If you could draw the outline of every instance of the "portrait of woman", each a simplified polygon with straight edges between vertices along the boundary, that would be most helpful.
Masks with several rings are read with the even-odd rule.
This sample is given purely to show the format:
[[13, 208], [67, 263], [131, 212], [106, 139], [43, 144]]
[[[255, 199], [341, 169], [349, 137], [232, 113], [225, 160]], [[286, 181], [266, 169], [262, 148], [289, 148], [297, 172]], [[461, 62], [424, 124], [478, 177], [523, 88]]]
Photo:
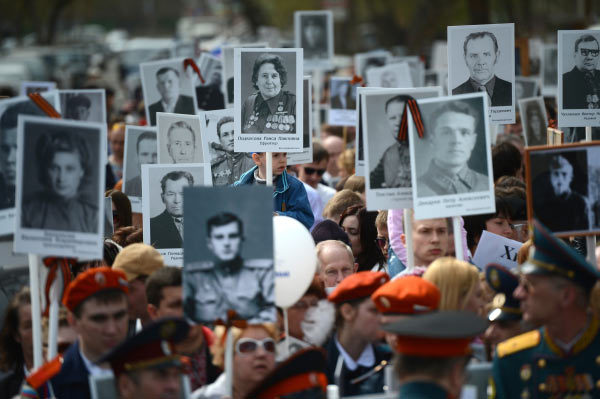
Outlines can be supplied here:
[[528, 146], [541, 145], [545, 145], [547, 142], [547, 123], [546, 118], [539, 102], [535, 101], [530, 101], [526, 107], [526, 120], [525, 133]]
[[242, 106], [242, 133], [291, 133], [296, 132], [296, 95], [284, 89], [287, 82], [287, 70], [281, 57], [275, 54], [265, 53], [257, 57], [254, 63], [252, 75], [252, 85], [256, 91], [245, 100]]
[[43, 229], [93, 233], [98, 231], [98, 206], [93, 201], [86, 199], [82, 191], [86, 178], [90, 171], [90, 152], [84, 139], [80, 136], [68, 131], [60, 130], [52, 133], [41, 135], [37, 140], [35, 147], [35, 154], [37, 162], [37, 178], [44, 189], [25, 198], [22, 206], [21, 225], [25, 228]]

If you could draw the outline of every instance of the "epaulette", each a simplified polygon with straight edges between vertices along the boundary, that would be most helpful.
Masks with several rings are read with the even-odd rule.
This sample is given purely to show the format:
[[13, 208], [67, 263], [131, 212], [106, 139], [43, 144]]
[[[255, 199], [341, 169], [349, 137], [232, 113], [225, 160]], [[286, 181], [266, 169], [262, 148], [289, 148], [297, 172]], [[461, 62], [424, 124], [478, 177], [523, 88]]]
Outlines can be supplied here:
[[268, 268], [272, 267], [273, 263], [274, 262], [270, 259], [253, 259], [249, 260], [245, 260], [244, 262], [244, 266], [246, 267], [257, 268]]
[[197, 262], [193, 262], [186, 265], [185, 266], [185, 270], [189, 271], [193, 271], [206, 270], [214, 268], [214, 263], [210, 261], [199, 261]]
[[497, 347], [497, 354], [499, 358], [507, 356], [523, 350], [531, 348], [539, 344], [541, 337], [539, 330], [533, 330], [511, 338], [498, 344]]
[[58, 355], [53, 359], [40, 367], [29, 375], [26, 379], [26, 381], [32, 388], [37, 389], [43, 384], [52, 378], [60, 372], [63, 363], [63, 359], [62, 355]]

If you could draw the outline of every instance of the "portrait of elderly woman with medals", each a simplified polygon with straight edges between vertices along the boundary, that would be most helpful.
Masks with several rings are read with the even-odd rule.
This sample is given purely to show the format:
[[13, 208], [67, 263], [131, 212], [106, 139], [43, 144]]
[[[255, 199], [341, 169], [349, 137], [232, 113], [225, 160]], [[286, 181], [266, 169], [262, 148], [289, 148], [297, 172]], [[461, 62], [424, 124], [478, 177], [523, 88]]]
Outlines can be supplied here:
[[244, 102], [242, 108], [242, 133], [279, 133], [296, 132], [296, 96], [287, 90], [283, 90], [287, 82], [287, 71], [281, 57], [274, 54], [266, 53], [260, 55], [254, 62], [252, 77], [253, 86], [257, 91], [249, 96]]
[[35, 153], [38, 161], [37, 176], [40, 183], [44, 187], [43, 191], [35, 193], [24, 200], [21, 219], [21, 225], [25, 228], [43, 229], [95, 233], [98, 228], [98, 207], [81, 192], [85, 177], [89, 175], [90, 169], [90, 152], [84, 139], [79, 135], [72, 132], [60, 130], [47, 135], [41, 135], [36, 142]]

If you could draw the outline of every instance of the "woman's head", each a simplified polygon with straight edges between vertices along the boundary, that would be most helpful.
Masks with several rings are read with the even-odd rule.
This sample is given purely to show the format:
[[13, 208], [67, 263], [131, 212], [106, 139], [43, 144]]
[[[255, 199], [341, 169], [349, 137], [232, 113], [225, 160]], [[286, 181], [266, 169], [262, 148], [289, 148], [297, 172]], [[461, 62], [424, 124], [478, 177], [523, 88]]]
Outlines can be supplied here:
[[259, 56], [255, 61], [253, 69], [252, 80], [255, 89], [259, 90], [263, 98], [267, 99], [276, 96], [287, 83], [287, 71], [280, 56], [266, 53]]
[[424, 279], [436, 285], [440, 291], [441, 295], [439, 310], [468, 310], [481, 315], [485, 304], [482, 293], [478, 269], [474, 266], [466, 262], [449, 257], [443, 257], [436, 260], [430, 264], [423, 276]]
[[5, 310], [0, 337], [0, 364], [0, 370], [7, 371], [18, 365], [24, 361], [24, 357], [29, 357], [32, 361], [33, 353], [33, 343], [32, 339], [30, 291], [28, 287], [23, 287], [15, 295]]
[[385, 260], [377, 243], [377, 230], [375, 224], [375, 220], [377, 216], [377, 212], [373, 211], [367, 211], [365, 207], [361, 205], [355, 205], [346, 209], [341, 215], [339, 224], [342, 228], [347, 233], [351, 243], [353, 253], [359, 264], [358, 271], [371, 270], [377, 264], [383, 265]]
[[113, 217], [113, 221], [114, 231], [117, 231], [119, 228], [133, 225], [132, 224], [132, 213], [131, 204], [128, 198], [125, 194], [118, 190], [109, 190], [105, 192], [105, 197], [110, 197], [112, 200]]
[[36, 154], [39, 161], [38, 168], [38, 177], [42, 185], [54, 194], [60, 197], [67, 199], [76, 196], [83, 179], [87, 176], [90, 168], [89, 162], [90, 156], [86, 143], [79, 135], [64, 131], [61, 131], [41, 136], [38, 140], [36, 146]]
[[488, 214], [468, 216], [464, 216], [465, 229], [467, 232], [467, 244], [470, 250], [474, 253], [476, 248], [483, 233], [483, 230], [512, 239], [515, 238], [512, 227], [513, 213], [514, 212], [510, 202], [499, 190], [496, 190], [495, 201], [496, 212], [492, 214]]

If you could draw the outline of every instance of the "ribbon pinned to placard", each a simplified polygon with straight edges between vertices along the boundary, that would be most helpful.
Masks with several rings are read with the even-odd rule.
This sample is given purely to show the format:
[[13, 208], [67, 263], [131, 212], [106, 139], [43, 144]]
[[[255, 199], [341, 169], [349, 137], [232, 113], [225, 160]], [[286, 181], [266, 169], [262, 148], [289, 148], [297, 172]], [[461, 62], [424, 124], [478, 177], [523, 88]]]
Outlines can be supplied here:
[[219, 325], [225, 327], [225, 332], [221, 338], [221, 345], [223, 345], [225, 341], [229, 328], [234, 327], [241, 329], [247, 328], [247, 321], [240, 318], [240, 317], [235, 311], [231, 309], [227, 311], [227, 321], [223, 321], [222, 319], [217, 319], [214, 324], [215, 326]]
[[354, 75], [352, 79], [350, 80], [350, 84], [353, 85], [359, 84], [362, 86], [360, 87], [365, 87], [365, 84], [363, 78], [359, 76], [355, 75]]
[[50, 291], [53, 284], [59, 273], [62, 280], [62, 291], [59, 296], [59, 302], [62, 302], [64, 294], [66, 288], [72, 280], [72, 275], [71, 270], [76, 264], [77, 260], [73, 258], [64, 258], [48, 257], [43, 259], [43, 264], [49, 268], [44, 291], [46, 302], [46, 306], [43, 313], [43, 316], [48, 316], [50, 304]]
[[198, 76], [202, 84], [206, 83], [205, 82], [205, 81], [198, 66], [192, 58], [185, 58], [183, 62], [184, 70], [185, 72], [189, 66], [190, 67], [195, 71], [195, 72]]
[[415, 124], [419, 138], [424, 138], [424, 126], [421, 113], [418, 105], [416, 100], [412, 96], [406, 95], [401, 95], [397, 96], [405, 102], [401, 121], [399, 129], [397, 136], [397, 141], [406, 141], [408, 137], [408, 121], [407, 108], [408, 108], [412, 116], [414, 124]]
[[557, 121], [554, 119], [550, 118], [548, 122], [548, 128], [550, 128], [557, 129]]
[[47, 100], [37, 92], [28, 93], [28, 97], [48, 116], [52, 118], [56, 118], [58, 119], [62, 117]]

